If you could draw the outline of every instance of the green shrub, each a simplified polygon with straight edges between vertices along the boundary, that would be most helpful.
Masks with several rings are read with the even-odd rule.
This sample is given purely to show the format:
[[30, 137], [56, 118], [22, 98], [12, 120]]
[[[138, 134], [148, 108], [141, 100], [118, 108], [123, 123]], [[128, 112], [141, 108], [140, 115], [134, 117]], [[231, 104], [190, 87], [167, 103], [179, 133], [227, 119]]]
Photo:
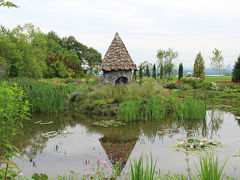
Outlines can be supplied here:
[[168, 83], [166, 87], [168, 89], [180, 89], [180, 84], [172, 83]]
[[190, 84], [195, 90], [197, 88], [197, 84], [201, 82], [202, 81], [198, 78], [192, 77], [183, 77], [181, 80], [182, 83]]
[[210, 82], [200, 82], [202, 83], [198, 83], [196, 86], [197, 89], [208, 90], [212, 90], [212, 83]]
[[0, 84], [0, 158], [7, 158], [12, 156], [12, 152], [15, 150], [13, 144], [12, 146], [11, 141], [15, 135], [16, 136], [19, 132], [19, 131], [22, 126], [22, 121], [26, 119], [28, 119], [30, 107], [29, 108], [29, 103], [26, 99], [26, 96], [24, 92], [16, 85], [18, 84], [13, 84], [12, 86], [5, 82], [1, 83]]
[[192, 90], [194, 88], [189, 84], [182, 83], [180, 84], [179, 85], [179, 89], [186, 90]]

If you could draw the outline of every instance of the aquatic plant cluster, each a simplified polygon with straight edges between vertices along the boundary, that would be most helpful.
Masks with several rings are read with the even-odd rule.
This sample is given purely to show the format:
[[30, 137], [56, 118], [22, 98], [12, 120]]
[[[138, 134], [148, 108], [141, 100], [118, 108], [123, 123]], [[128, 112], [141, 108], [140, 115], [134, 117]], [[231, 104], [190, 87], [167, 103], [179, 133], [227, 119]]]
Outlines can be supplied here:
[[117, 116], [119, 120], [127, 121], [146, 120], [159, 120], [164, 119], [171, 116], [181, 120], [185, 120], [204, 119], [206, 115], [206, 111], [207, 109], [206, 105], [206, 101], [189, 96], [189, 97], [182, 98], [174, 96], [170, 96], [166, 99], [160, 96], [155, 96], [148, 98], [143, 98], [124, 102], [120, 104]]

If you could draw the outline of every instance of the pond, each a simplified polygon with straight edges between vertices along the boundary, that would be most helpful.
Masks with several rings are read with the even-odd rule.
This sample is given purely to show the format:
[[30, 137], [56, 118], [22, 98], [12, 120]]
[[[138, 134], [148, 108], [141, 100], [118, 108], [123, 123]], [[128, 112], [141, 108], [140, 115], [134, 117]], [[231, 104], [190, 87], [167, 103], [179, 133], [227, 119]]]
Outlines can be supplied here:
[[[198, 163], [199, 156], [180, 152], [175, 152], [170, 148], [177, 143], [179, 138], [192, 136], [201, 138], [203, 137], [219, 141], [225, 146], [217, 150], [215, 154], [223, 161], [229, 158], [224, 172], [231, 177], [240, 178], [240, 157], [232, 157], [237, 153], [240, 148], [240, 121], [231, 113], [216, 110], [213, 114], [208, 110], [206, 120], [194, 121], [178, 121], [173, 119], [169, 119], [158, 121], [141, 121], [124, 126], [107, 128], [90, 125], [93, 121], [106, 119], [102, 117], [87, 117], [83, 115], [56, 114], [50, 115], [37, 114], [33, 116], [32, 120], [25, 123], [24, 135], [16, 138], [16, 145], [24, 154], [23, 159], [15, 159], [15, 161], [26, 176], [30, 176], [34, 173], [45, 173], [52, 177], [59, 175], [69, 174], [70, 169], [80, 173], [87, 173], [83, 170], [88, 170], [99, 158], [109, 164], [114, 165], [117, 160], [122, 158], [121, 173], [129, 171], [130, 159], [136, 159], [140, 157], [142, 153], [149, 155], [151, 153], [154, 161], [157, 160], [157, 169], [164, 173], [172, 172], [173, 173], [182, 173], [187, 174], [187, 168], [190, 167], [192, 172], [196, 172], [195, 163]], [[57, 131], [62, 130], [73, 133], [63, 137], [46, 138], [41, 134], [51, 131]], [[175, 129], [174, 133], [158, 133], [164, 129]], [[45, 124], [35, 123], [40, 121], [45, 122]], [[191, 134], [187, 130], [193, 130]]]

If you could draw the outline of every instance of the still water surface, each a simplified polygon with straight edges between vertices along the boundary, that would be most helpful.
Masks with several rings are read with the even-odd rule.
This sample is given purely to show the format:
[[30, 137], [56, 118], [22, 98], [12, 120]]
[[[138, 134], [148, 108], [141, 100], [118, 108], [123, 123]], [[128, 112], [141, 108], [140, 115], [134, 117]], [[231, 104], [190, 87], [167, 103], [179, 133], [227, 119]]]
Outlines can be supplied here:
[[[220, 111], [216, 111], [213, 116], [210, 111], [207, 114], [206, 120], [186, 122], [169, 119], [158, 121], [150, 121], [133, 123], [126, 126], [110, 128], [95, 127], [89, 124], [94, 121], [104, 119], [99, 117], [91, 118], [81, 115], [70, 115], [62, 114], [46, 115], [40, 114], [33, 116], [32, 120], [25, 123], [24, 135], [16, 139], [17, 147], [24, 153], [24, 157], [20, 160], [16, 159], [15, 161], [26, 176], [30, 176], [34, 173], [45, 173], [52, 177], [59, 175], [69, 174], [70, 169], [80, 173], [86, 173], [85, 168], [89, 169], [100, 157], [102, 162], [104, 160], [110, 165], [114, 165], [117, 159], [123, 158], [123, 163], [121, 167], [123, 174], [129, 170], [130, 159], [134, 159], [139, 158], [142, 153], [149, 155], [151, 153], [154, 161], [157, 160], [157, 169], [164, 173], [170, 171], [174, 173], [182, 173], [187, 174], [186, 168], [190, 167], [193, 174], [196, 170], [195, 165], [198, 161], [199, 156], [187, 154], [183, 152], [175, 152], [169, 148], [178, 142], [178, 138], [187, 137], [187, 130], [194, 130], [193, 136], [198, 137], [205, 137], [211, 139], [220, 141], [225, 146], [216, 152], [220, 159], [224, 161], [229, 157], [225, 170], [226, 175], [240, 179], [240, 157], [232, 157], [240, 148], [240, 123], [233, 114]], [[45, 138], [40, 135], [50, 131], [56, 131], [59, 130], [66, 130], [74, 133], [65, 137]], [[180, 128], [175, 134], [163, 134], [157, 132], [168, 128], [173, 129]], [[38, 121], [46, 122], [53, 121], [53, 124], [44, 125], [34, 124]]]

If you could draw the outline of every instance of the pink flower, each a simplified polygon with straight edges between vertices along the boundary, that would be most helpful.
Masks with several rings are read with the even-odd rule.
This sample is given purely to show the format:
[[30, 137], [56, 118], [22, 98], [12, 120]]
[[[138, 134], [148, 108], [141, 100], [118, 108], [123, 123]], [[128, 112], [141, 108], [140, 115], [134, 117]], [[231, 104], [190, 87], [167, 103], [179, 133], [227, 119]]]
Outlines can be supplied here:
[[103, 163], [103, 166], [107, 166], [107, 162], [105, 160]]
[[22, 172], [18, 174], [19, 177], [23, 177], [24, 175]]
[[86, 156], [87, 156], [87, 153], [83, 154]]
[[108, 154], [111, 155], [112, 155], [112, 153]]
[[162, 131], [165, 131], [165, 129], [162, 129]]
[[120, 157], [119, 159], [121, 160], [124, 159]]
[[100, 162], [101, 160], [99, 157], [97, 161]]
[[99, 156], [100, 155], [103, 153], [99, 152]]
[[112, 165], [109, 167], [112, 168]]
[[86, 177], [89, 178], [90, 178], [90, 174], [87, 174]]
[[99, 175], [100, 174], [98, 170], [97, 175]]
[[90, 164], [90, 161], [88, 161], [88, 164]]
[[87, 171], [86, 167], [84, 170], [85, 171]]

